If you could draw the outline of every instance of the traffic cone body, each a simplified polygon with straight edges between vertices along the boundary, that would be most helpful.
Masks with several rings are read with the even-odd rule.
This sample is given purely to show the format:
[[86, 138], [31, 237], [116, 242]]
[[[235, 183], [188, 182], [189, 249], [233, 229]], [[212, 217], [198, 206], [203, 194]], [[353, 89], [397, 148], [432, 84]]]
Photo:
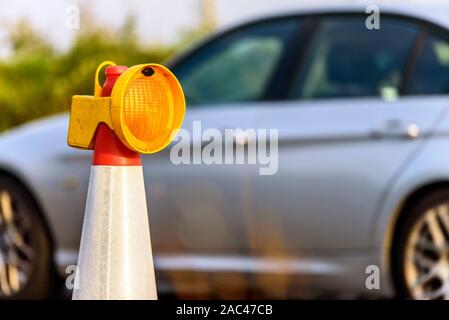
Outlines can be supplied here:
[[78, 264], [73, 295], [73, 299], [157, 299], [156, 287], [153, 263], [142, 166], [114, 166], [92, 165], [91, 172]]
[[[151, 243], [142, 166], [139, 154], [126, 148], [107, 125], [101, 123], [97, 129], [95, 137], [93, 160], [91, 171], [79, 254], [72, 300], [92, 300], [157, 299], [155, 276], [152, 255]], [[106, 68], [106, 81], [101, 93], [102, 96], [110, 96], [113, 87], [119, 75], [128, 68], [121, 66]]]
[[[165, 67], [155, 64], [142, 64], [127, 68], [106, 60], [98, 66], [95, 76], [94, 96], [73, 96], [68, 131], [68, 145], [77, 148], [94, 150], [85, 214], [73, 294], [72, 299], [157, 299], [156, 283], [152, 255], [151, 243], [143, 175], [140, 154], [158, 152], [168, 145], [173, 138], [173, 133], [181, 127], [185, 111], [185, 99], [179, 83], [173, 74]], [[106, 79], [104, 85], [100, 86], [98, 79], [100, 69], [109, 64], [105, 71]]]

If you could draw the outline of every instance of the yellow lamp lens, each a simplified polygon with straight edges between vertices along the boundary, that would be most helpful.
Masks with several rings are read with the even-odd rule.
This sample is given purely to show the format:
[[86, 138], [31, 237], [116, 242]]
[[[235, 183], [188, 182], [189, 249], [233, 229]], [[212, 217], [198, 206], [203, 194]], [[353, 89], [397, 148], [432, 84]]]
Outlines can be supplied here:
[[128, 87], [124, 97], [123, 112], [125, 121], [129, 129], [133, 134], [137, 138], [144, 141], [152, 141], [158, 137], [167, 134], [169, 113], [169, 105], [167, 93], [165, 88], [155, 76], [152, 77], [138, 78]]
[[122, 142], [131, 149], [143, 153], [154, 153], [166, 147], [174, 137], [173, 132], [181, 126], [185, 111], [185, 101], [181, 86], [173, 74], [163, 66], [155, 64], [146, 64], [131, 67], [120, 76], [114, 86], [111, 97], [111, 116], [114, 130]]

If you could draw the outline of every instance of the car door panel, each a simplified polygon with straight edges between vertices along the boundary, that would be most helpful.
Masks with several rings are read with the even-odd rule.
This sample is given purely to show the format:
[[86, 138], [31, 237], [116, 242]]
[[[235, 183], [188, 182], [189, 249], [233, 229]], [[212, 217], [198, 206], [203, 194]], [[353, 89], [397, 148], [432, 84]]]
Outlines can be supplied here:
[[[392, 103], [377, 99], [345, 100], [336, 102], [304, 103], [285, 103], [274, 108], [261, 108], [257, 122], [259, 127], [277, 128], [279, 132], [279, 172], [274, 176], [257, 176], [254, 183], [257, 196], [256, 209], [265, 236], [274, 232], [273, 238], [282, 235], [282, 249], [296, 250], [319, 249], [331, 251], [349, 249], [365, 249], [371, 246], [371, 225], [386, 189], [413, 153], [431, 132], [441, 113], [447, 105], [445, 99], [437, 98], [433, 99], [423, 98], [419, 99], [405, 99]], [[384, 136], [381, 129], [392, 120], [397, 119], [412, 126], [419, 131], [416, 137], [401, 133]], [[279, 230], [271, 229], [275, 220]]]
[[[150, 218], [154, 227], [152, 231], [156, 248], [166, 252], [176, 252], [186, 254], [207, 254], [240, 253], [245, 249], [247, 243], [245, 225], [242, 221], [241, 213], [245, 200], [241, 189], [246, 175], [251, 174], [253, 170], [243, 165], [227, 164], [215, 164], [207, 165], [202, 162], [194, 164], [192, 154], [190, 163], [175, 164], [171, 161], [169, 150], [176, 144], [182, 142], [178, 139], [164, 152], [158, 155], [149, 155], [144, 157], [144, 168], [148, 192]], [[189, 134], [191, 140], [183, 143], [193, 152], [193, 144], [202, 145], [201, 136], [194, 136], [193, 129], [193, 122], [201, 121], [202, 130], [226, 128], [232, 123], [236, 127], [244, 129], [254, 126], [254, 113], [256, 108], [246, 105], [241, 110], [238, 106], [217, 108], [213, 111], [206, 108], [189, 112], [185, 119], [183, 127]]]
[[[187, 268], [189, 259], [207, 255], [209, 259], [197, 261], [194, 268], [206, 270], [211, 257], [221, 255], [239, 257], [247, 255], [252, 245], [253, 225], [246, 217], [252, 210], [252, 194], [251, 177], [256, 171], [257, 167], [240, 164], [205, 164], [197, 152], [190, 157], [200, 160], [195, 164], [172, 164], [168, 150], [158, 155], [145, 156], [145, 171], [149, 202], [152, 231], [156, 252], [161, 254], [156, 263], [178, 269]], [[187, 111], [183, 127], [192, 139], [186, 142], [192, 148], [204, 146], [208, 141], [201, 141], [201, 136], [194, 136], [194, 123], [201, 125], [200, 135], [209, 128], [222, 132], [226, 129], [242, 129], [255, 128], [255, 121], [259, 103], [266, 95], [272, 80], [289, 50], [301, 24], [297, 19], [288, 18], [247, 25], [222, 35], [201, 47], [173, 66], [173, 71], [183, 87], [187, 102]], [[223, 142], [221, 146], [233, 149], [233, 142]], [[222, 269], [227, 270], [226, 266], [222, 264]]]

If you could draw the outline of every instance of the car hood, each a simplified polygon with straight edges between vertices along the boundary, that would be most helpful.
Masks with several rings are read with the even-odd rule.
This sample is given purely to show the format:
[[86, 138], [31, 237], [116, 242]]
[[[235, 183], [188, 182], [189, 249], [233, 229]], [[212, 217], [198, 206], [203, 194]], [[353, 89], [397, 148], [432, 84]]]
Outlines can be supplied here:
[[45, 136], [45, 137], [49, 137], [50, 132], [57, 131], [59, 132], [67, 130], [69, 117], [68, 113], [65, 113], [52, 116], [31, 121], [9, 130], [0, 134], [0, 147], [7, 145], [11, 143], [18, 143], [19, 140], [26, 139], [26, 140], [33, 139]]

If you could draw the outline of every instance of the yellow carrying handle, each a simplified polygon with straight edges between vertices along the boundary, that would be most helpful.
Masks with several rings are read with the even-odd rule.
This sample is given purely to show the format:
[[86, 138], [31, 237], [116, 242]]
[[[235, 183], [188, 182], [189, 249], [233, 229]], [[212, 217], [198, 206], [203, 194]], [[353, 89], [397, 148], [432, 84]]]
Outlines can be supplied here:
[[103, 68], [106, 66], [116, 66], [116, 63], [112, 61], [104, 61], [98, 66], [95, 73], [94, 86], [94, 95], [95, 97], [99, 97], [101, 96], [102, 88], [99, 82], [99, 74], [102, 68]]
[[99, 122], [105, 122], [111, 129], [113, 128], [110, 109], [111, 103], [111, 97], [101, 97], [102, 87], [99, 82], [99, 73], [105, 66], [116, 65], [113, 61], [104, 61], [96, 68], [94, 83], [94, 97], [73, 95], [70, 115], [68, 135], [68, 144], [73, 147], [84, 149], [93, 149], [92, 140]]

